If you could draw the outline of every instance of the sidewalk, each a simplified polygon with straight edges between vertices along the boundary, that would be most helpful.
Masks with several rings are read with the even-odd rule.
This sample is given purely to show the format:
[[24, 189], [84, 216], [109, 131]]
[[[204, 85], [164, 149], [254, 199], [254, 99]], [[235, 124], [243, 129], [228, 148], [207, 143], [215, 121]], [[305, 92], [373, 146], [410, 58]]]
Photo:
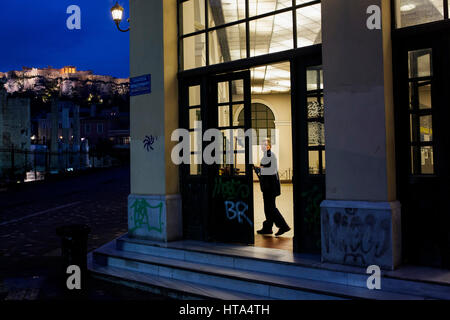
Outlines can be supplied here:
[[65, 277], [63, 280], [61, 270], [59, 257], [41, 257], [38, 259], [28, 259], [18, 264], [12, 264], [7, 269], [4, 267], [0, 269], [0, 301], [17, 301], [36, 300], [40, 301], [63, 300], [92, 300], [97, 301], [102, 300], [111, 301], [132, 301], [155, 300], [168, 300], [168, 298], [157, 295], [147, 292], [103, 281], [88, 276], [87, 287], [79, 292], [70, 292], [70, 296], [64, 289]]

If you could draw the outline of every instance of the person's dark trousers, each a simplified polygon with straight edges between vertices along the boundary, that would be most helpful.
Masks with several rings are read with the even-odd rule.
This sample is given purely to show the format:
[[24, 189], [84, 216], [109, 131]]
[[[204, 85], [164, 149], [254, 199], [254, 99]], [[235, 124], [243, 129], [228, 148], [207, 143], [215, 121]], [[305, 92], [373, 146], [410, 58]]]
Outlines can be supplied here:
[[276, 207], [276, 196], [270, 193], [263, 193], [264, 209], [266, 220], [263, 224], [263, 230], [272, 230], [273, 224], [275, 224], [279, 228], [288, 227], [287, 223], [279, 211]]

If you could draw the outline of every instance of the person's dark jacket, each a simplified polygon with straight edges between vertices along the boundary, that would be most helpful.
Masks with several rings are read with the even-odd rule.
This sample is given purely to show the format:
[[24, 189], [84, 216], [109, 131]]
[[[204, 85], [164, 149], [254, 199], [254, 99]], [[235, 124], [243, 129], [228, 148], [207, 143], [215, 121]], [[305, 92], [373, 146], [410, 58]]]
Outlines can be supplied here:
[[274, 153], [268, 150], [264, 155], [261, 161], [261, 169], [258, 176], [259, 176], [261, 191], [265, 194], [275, 196], [279, 196], [281, 193], [281, 189], [278, 171], [277, 159]]

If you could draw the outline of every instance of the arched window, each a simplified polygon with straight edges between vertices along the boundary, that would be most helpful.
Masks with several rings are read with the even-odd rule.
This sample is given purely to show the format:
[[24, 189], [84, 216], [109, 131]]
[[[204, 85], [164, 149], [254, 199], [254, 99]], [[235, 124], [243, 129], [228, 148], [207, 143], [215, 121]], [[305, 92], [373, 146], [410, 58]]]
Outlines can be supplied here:
[[[272, 143], [274, 144], [276, 143], [275, 138], [275, 121], [275, 117], [273, 113], [269, 107], [261, 103], [251, 103], [251, 112], [252, 128], [256, 130], [257, 137], [257, 141], [254, 142], [254, 144], [260, 144], [259, 137], [260, 137], [259, 133], [260, 129], [267, 129], [267, 137], [270, 138]], [[244, 110], [242, 110], [238, 117], [239, 126], [244, 126]]]

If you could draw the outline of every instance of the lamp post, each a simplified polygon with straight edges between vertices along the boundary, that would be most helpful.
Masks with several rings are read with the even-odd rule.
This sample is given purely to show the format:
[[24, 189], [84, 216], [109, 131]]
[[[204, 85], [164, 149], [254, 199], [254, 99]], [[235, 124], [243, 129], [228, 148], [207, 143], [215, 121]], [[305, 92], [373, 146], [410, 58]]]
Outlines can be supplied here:
[[[120, 28], [120, 24], [123, 18], [124, 7], [123, 9], [122, 5], [121, 7], [117, 1], [116, 4], [111, 8], [111, 12], [113, 19], [114, 20], [119, 31], [123, 32], [127, 32], [131, 29], [129, 28], [125, 30], [124, 30]], [[129, 22], [129, 19], [126, 20]]]

